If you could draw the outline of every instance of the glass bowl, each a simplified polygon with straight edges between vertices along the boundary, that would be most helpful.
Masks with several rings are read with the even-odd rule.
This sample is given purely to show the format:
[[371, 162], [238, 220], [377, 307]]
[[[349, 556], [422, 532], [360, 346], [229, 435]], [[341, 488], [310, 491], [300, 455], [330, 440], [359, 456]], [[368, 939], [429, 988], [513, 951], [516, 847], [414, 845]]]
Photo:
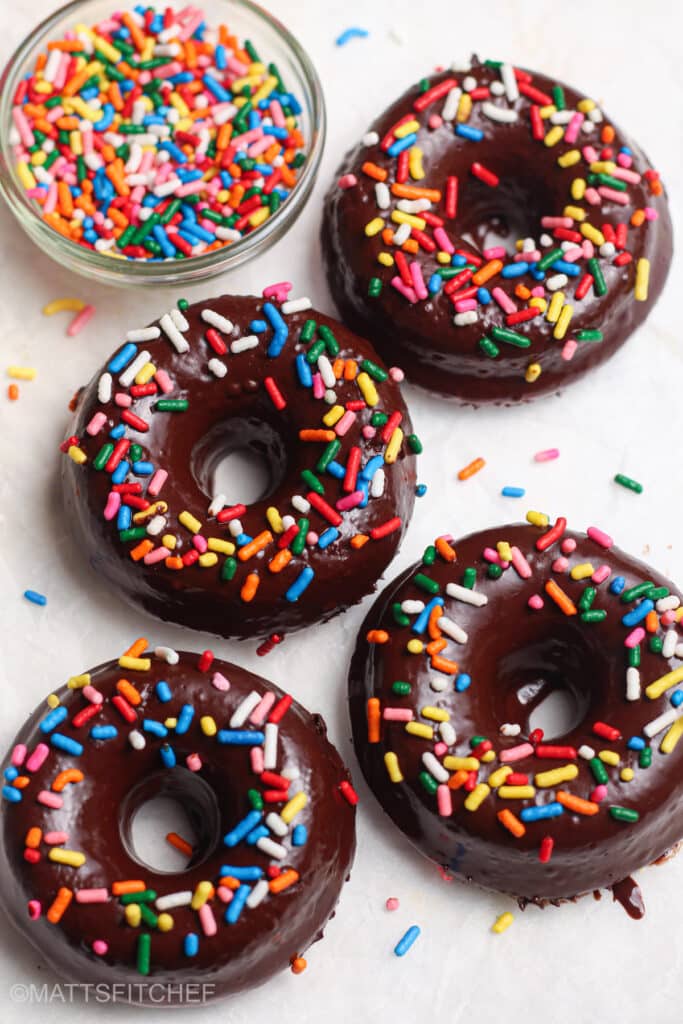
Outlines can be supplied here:
[[[22, 228], [46, 254], [71, 270], [110, 285], [178, 285], [196, 283], [230, 270], [265, 251], [285, 233], [299, 215], [310, 195], [318, 170], [325, 141], [326, 115], [322, 89], [315, 69], [307, 53], [296, 39], [276, 18], [251, 0], [198, 0], [210, 27], [225, 23], [241, 40], [250, 39], [266, 61], [277, 64], [288, 88], [297, 98], [302, 108], [299, 121], [304, 138], [305, 163], [289, 196], [267, 221], [242, 238], [221, 248], [181, 260], [149, 261], [111, 258], [64, 237], [44, 221], [35, 202], [28, 198], [16, 174], [9, 136], [12, 102], [18, 82], [28, 73], [47, 42], [78, 23], [95, 24], [116, 10], [133, 9], [136, 0], [76, 0], [57, 10], [34, 29], [13, 54], [0, 78], [0, 191]], [[172, 0], [171, 6], [178, 9], [184, 6], [181, 0]], [[162, 9], [168, 4], [160, 2], [154, 5]]]

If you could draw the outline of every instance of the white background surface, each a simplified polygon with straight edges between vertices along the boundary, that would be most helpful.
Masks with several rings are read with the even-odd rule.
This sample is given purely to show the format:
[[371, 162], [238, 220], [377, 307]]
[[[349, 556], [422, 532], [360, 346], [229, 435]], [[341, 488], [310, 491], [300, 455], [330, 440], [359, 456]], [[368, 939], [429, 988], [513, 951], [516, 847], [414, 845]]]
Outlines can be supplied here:
[[[642, 923], [633, 922], [609, 899], [521, 913], [505, 899], [445, 882], [384, 819], [355, 769], [360, 798], [357, 863], [324, 939], [308, 952], [309, 969], [300, 977], [282, 973], [262, 989], [198, 1011], [176, 1011], [174, 1020], [207, 1022], [410, 1021], [429, 1016], [453, 1023], [493, 1020], [581, 1024], [646, 1021], [668, 1024], [681, 1020], [680, 971], [683, 960], [683, 858], [639, 872], [648, 911]], [[154, 622], [129, 610], [88, 571], [68, 537], [59, 497], [57, 448], [68, 422], [67, 401], [121, 341], [124, 329], [154, 319], [169, 302], [169, 295], [104, 290], [61, 270], [24, 239], [3, 207], [0, 211], [0, 370], [11, 363], [36, 365], [39, 374], [13, 405], [0, 395], [0, 579], [2, 583], [0, 746], [4, 749], [35, 704], [70, 675], [117, 655], [138, 635], [191, 650], [209, 646], [219, 655], [266, 673], [327, 719], [332, 738], [354, 768], [344, 690], [347, 661], [367, 603], [327, 625], [289, 639], [265, 659], [256, 658], [253, 645], [214, 640]], [[273, 0], [272, 8], [310, 50], [324, 84], [331, 124], [320, 180], [300, 222], [260, 263], [185, 292], [193, 300], [232, 290], [259, 293], [265, 284], [287, 277], [322, 309], [330, 309], [317, 243], [322, 197], [341, 157], [383, 105], [436, 64], [472, 51], [554, 73], [590, 94], [647, 149], [670, 190], [679, 240], [683, 237], [679, 202], [683, 182], [680, 113], [683, 96], [681, 18], [675, 2], [488, 0], [482, 4], [393, 0], [323, 2]], [[428, 486], [390, 576], [415, 559], [438, 532], [463, 533], [522, 517], [527, 506], [567, 515], [575, 528], [601, 524], [626, 548], [682, 583], [683, 555], [680, 532], [683, 343], [678, 266], [673, 269], [664, 296], [646, 324], [612, 361], [558, 398], [515, 410], [461, 411], [408, 389], [414, 424], [426, 445], [419, 476]], [[0, 928], [0, 1021], [76, 1021], [98, 1016], [127, 1023], [143, 1011], [121, 1007], [19, 1004], [9, 996], [12, 983], [54, 981], [36, 953], [7, 926]], [[4, 58], [53, 2], [0, 0], [0, 51]], [[51, 298], [73, 294], [97, 305], [97, 316], [76, 340], [64, 336], [68, 314], [46, 320], [40, 309]], [[391, 952], [398, 937], [415, 922], [423, 933], [407, 957], [399, 961]], [[333, 39], [350, 24], [369, 28], [370, 36], [337, 49]], [[488, 467], [468, 483], [457, 482], [456, 470], [481, 454]], [[620, 470], [645, 483], [639, 498], [611, 482]], [[515, 924], [501, 937], [489, 933], [496, 914], [514, 910]], [[535, 450], [559, 446], [562, 458], [544, 466], [532, 462]], [[29, 605], [20, 595], [29, 586], [49, 596], [46, 609]], [[499, 496], [504, 483], [528, 488], [522, 503]], [[383, 909], [388, 896], [400, 897], [398, 913]], [[162, 1011], [148, 1011], [146, 1020], [161, 1020]]]

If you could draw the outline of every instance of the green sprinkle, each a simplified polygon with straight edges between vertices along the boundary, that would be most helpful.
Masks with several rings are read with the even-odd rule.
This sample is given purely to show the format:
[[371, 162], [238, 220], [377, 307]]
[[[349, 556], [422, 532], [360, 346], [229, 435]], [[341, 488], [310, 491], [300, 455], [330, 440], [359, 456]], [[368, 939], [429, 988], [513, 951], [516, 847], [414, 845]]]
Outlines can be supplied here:
[[140, 974], [144, 975], [148, 975], [150, 971], [151, 937], [148, 933], [143, 933], [139, 935], [137, 945], [137, 969]]
[[633, 809], [615, 805], [609, 808], [610, 815], [617, 821], [629, 823], [636, 823], [639, 819], [639, 813]]
[[324, 486], [310, 470], [307, 469], [301, 472], [301, 476], [304, 481], [312, 491], [321, 496], [323, 496], [325, 492]]
[[102, 447], [93, 460], [93, 467], [97, 470], [103, 470], [114, 450], [114, 445], [111, 443], [105, 443]]
[[185, 312], [189, 307], [189, 303], [187, 299], [183, 298], [179, 298], [177, 301], [177, 306], [180, 311]]
[[462, 584], [466, 589], [474, 589], [475, 583], [476, 583], [477, 573], [476, 569], [472, 567], [469, 567], [464, 570]]
[[291, 550], [294, 555], [301, 555], [305, 547], [307, 534], [309, 530], [310, 523], [308, 518], [303, 517], [298, 520], [298, 533], [291, 543]]
[[376, 277], [372, 277], [369, 282], [368, 287], [368, 296], [374, 298], [378, 297], [381, 293], [382, 289], [382, 281]]
[[594, 587], [587, 586], [584, 590], [578, 603], [579, 609], [585, 612], [590, 609], [595, 599], [597, 591]]
[[133, 527], [119, 532], [119, 539], [124, 543], [141, 540], [147, 536], [147, 531], [145, 527]]
[[221, 579], [224, 581], [231, 581], [235, 576], [237, 569], [237, 560], [232, 557], [227, 557], [224, 562], [221, 571]]
[[410, 619], [408, 615], [402, 611], [401, 602], [392, 603], [392, 615], [398, 626], [407, 627], [410, 625]]
[[316, 364], [319, 356], [323, 354], [325, 350], [325, 343], [322, 339], [318, 339], [311, 347], [308, 351], [306, 355], [307, 362], [311, 365]]
[[501, 567], [495, 563], [491, 563], [488, 567], [487, 572], [487, 576], [492, 579], [499, 579], [502, 575], [503, 571]]
[[408, 682], [402, 681], [395, 681], [392, 685], [391, 689], [393, 693], [397, 696], [406, 696], [410, 695], [411, 691], [411, 686]]
[[370, 421], [371, 425], [375, 427], [380, 427], [385, 425], [388, 421], [388, 416], [384, 413], [380, 412], [376, 412], [372, 414]]
[[648, 592], [648, 598], [653, 601], [657, 601], [667, 597], [670, 593], [669, 588], [661, 586], [663, 587], [656, 587], [652, 589]]
[[331, 356], [335, 357], [339, 354], [340, 348], [339, 343], [330, 328], [325, 325], [321, 324], [318, 329], [319, 337], [323, 340], [328, 351]]
[[419, 83], [418, 87], [421, 93], [427, 92], [430, 87], [430, 83], [428, 78], [422, 78]]
[[326, 445], [316, 465], [316, 470], [321, 473], [325, 472], [330, 464], [335, 458], [341, 448], [341, 441], [337, 439]]
[[616, 191], [625, 192], [627, 189], [627, 183], [608, 174], [604, 173], [588, 173], [586, 177], [589, 185], [598, 186], [606, 186]]
[[423, 770], [419, 774], [419, 780], [424, 789], [431, 795], [435, 795], [437, 791], [438, 785], [436, 781], [428, 772]]
[[588, 260], [589, 271], [593, 277], [593, 284], [594, 290], [597, 296], [602, 296], [606, 294], [608, 289], [607, 288], [600, 264], [597, 258], [593, 257]]
[[142, 903], [140, 906], [141, 920], [150, 927], [156, 928], [158, 924], [158, 917], [147, 904]]
[[657, 636], [652, 636], [649, 641], [649, 645], [651, 652], [657, 654], [661, 654], [663, 649], [663, 639]]
[[592, 330], [587, 329], [576, 332], [576, 338], [578, 341], [593, 342], [601, 342], [603, 339], [603, 335], [601, 331], [596, 329]]
[[562, 247], [558, 247], [553, 249], [540, 259], [537, 264], [537, 269], [541, 271], [545, 271], [550, 268], [552, 264], [563, 257], [564, 253]]
[[474, 735], [469, 741], [471, 749], [474, 749], [482, 743], [486, 741], [487, 737], [478, 735]]
[[598, 757], [594, 757], [588, 762], [595, 779], [598, 784], [608, 784], [608, 773], [602, 761]]
[[649, 596], [650, 591], [655, 587], [652, 581], [645, 581], [623, 591], [621, 595], [621, 601], [624, 603], [629, 603], [642, 597]]
[[260, 59], [258, 53], [250, 40], [245, 40], [244, 45], [244, 49], [248, 54], [252, 62], [260, 63]]
[[637, 481], [623, 474], [615, 474], [614, 481], [625, 488], [630, 490], [640, 495], [643, 491], [643, 485]]
[[421, 589], [432, 595], [438, 594], [440, 590], [439, 584], [434, 580], [421, 573], [417, 573], [413, 578], [413, 583]]
[[639, 667], [641, 663], [641, 649], [640, 645], [636, 645], [636, 646], [628, 650], [628, 663], [629, 667]]
[[423, 445], [419, 437], [415, 434], [410, 434], [407, 439], [408, 445], [412, 452], [416, 454], [421, 454], [423, 451]]
[[526, 349], [531, 346], [531, 340], [523, 335], [505, 328], [495, 326], [491, 328], [491, 334], [496, 341], [500, 341], [508, 343], [520, 348]]
[[122, 905], [149, 903], [157, 899], [157, 892], [150, 889], [146, 889], [142, 891], [122, 894], [119, 898]]
[[581, 621], [588, 623], [597, 623], [605, 620], [607, 616], [607, 612], [604, 610], [586, 610], [581, 615]]
[[132, 462], [136, 462], [142, 459], [143, 451], [142, 447], [138, 444], [131, 444], [129, 451], [129, 457]]
[[379, 382], [383, 382], [387, 380], [388, 376], [388, 372], [369, 359], [364, 359], [361, 363], [361, 369], [365, 371], [370, 377]]
[[186, 399], [160, 399], [156, 402], [155, 410], [161, 412], [183, 412], [187, 410], [189, 406], [189, 401]]
[[255, 789], [249, 789], [247, 792], [248, 799], [252, 807], [257, 810], [262, 810], [264, 806], [264, 802], [261, 793]]
[[303, 326], [300, 333], [300, 341], [303, 343], [307, 343], [313, 340], [317, 325], [314, 319], [308, 319]]
[[554, 85], [552, 88], [552, 95], [554, 104], [558, 111], [566, 109], [566, 102], [563, 88], [559, 85]]
[[645, 769], [651, 766], [652, 760], [652, 748], [648, 746], [641, 749], [639, 756], [639, 768]]
[[497, 358], [500, 353], [500, 349], [491, 339], [484, 335], [478, 342], [479, 347], [484, 353], [484, 354], [490, 358]]
[[422, 557], [422, 561], [424, 565], [429, 566], [433, 565], [436, 560], [436, 549], [434, 545], [429, 545], [425, 550]]

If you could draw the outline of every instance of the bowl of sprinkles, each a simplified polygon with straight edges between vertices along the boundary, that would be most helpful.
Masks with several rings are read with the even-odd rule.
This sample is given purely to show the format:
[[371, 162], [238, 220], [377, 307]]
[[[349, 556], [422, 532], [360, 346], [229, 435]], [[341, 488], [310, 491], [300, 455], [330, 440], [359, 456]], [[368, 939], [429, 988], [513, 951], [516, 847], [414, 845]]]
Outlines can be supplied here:
[[202, 5], [117, 3], [113, 0], [78, 0], [63, 7], [39, 25], [18, 48], [0, 77], [0, 191], [25, 231], [47, 254], [72, 270], [114, 285], [192, 283], [223, 273], [264, 251], [291, 226], [309, 197], [322, 154], [325, 134], [325, 106], [317, 74], [306, 52], [286, 28], [261, 7], [246, 0], [203, 0]]

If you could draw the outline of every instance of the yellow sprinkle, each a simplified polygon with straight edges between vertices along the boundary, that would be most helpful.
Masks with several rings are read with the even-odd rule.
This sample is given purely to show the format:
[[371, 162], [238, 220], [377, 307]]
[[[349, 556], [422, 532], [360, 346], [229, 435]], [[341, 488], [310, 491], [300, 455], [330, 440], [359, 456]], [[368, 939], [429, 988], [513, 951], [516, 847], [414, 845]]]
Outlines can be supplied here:
[[362, 395], [368, 406], [372, 407], [378, 404], [379, 398], [374, 382], [364, 370], [357, 376], [357, 383]]
[[121, 668], [131, 671], [149, 671], [151, 668], [151, 659], [147, 658], [139, 658], [123, 655], [118, 659], [118, 663]]
[[139, 60], [143, 62], [152, 59], [155, 45], [155, 39], [151, 36], [146, 37], [141, 51]]
[[457, 122], [464, 123], [468, 121], [472, 108], [472, 99], [468, 93], [463, 92], [460, 98], [456, 118]]
[[282, 518], [277, 508], [273, 506], [269, 506], [266, 511], [266, 518], [273, 532], [278, 534], [284, 532], [284, 527], [282, 522]]
[[603, 245], [605, 241], [603, 233], [588, 222], [585, 222], [580, 225], [580, 231], [585, 238], [592, 242], [598, 247]]
[[83, 100], [77, 96], [71, 98], [71, 105], [76, 113], [80, 114], [80, 116], [93, 123], [99, 120], [102, 116], [101, 110], [91, 107]]
[[581, 201], [584, 197], [587, 185], [585, 178], [577, 178], [572, 181], [570, 188], [570, 194], [575, 201]]
[[[170, 550], [174, 550], [177, 544], [177, 539], [174, 535], [170, 534], [164, 534], [162, 537], [162, 542], [163, 546]], [[209, 547], [211, 547], [211, 543], [209, 541]]]
[[598, 757], [602, 762], [614, 767], [618, 766], [621, 758], [617, 752], [609, 750], [598, 751]]
[[481, 756], [480, 760], [484, 763], [490, 763], [496, 759], [497, 755], [494, 750], [488, 750]]
[[70, 866], [77, 869], [85, 863], [86, 858], [83, 853], [66, 849], [61, 847], [52, 847], [48, 854], [48, 858], [53, 862]]
[[193, 515], [189, 511], [185, 510], [179, 514], [178, 521], [187, 529], [194, 534], [198, 533], [201, 529], [201, 522]]
[[409, 151], [409, 169], [410, 177], [414, 180], [421, 180], [426, 176], [423, 167], [423, 152], [419, 147], [413, 146]]
[[498, 554], [501, 560], [508, 562], [512, 561], [512, 552], [510, 544], [505, 541], [499, 541], [496, 546]]
[[36, 368], [12, 365], [7, 368], [7, 375], [12, 379], [27, 381], [31, 381], [35, 379], [37, 372]]
[[268, 206], [263, 206], [254, 211], [248, 218], [248, 223], [253, 227], [257, 227], [268, 219], [270, 215], [270, 210]]
[[288, 825], [294, 818], [307, 804], [307, 795], [304, 791], [298, 793], [285, 804], [280, 813], [280, 818]]
[[397, 756], [393, 751], [387, 751], [384, 756], [384, 761], [390, 780], [394, 783], [399, 783], [403, 781], [403, 776], [399, 764]]
[[548, 305], [547, 301], [543, 298], [539, 296], [535, 296], [530, 299], [528, 303], [529, 307], [533, 308], [537, 308], [544, 312], [546, 311]]
[[554, 104], [549, 104], [539, 108], [539, 113], [542, 119], [548, 119], [552, 114], [556, 113], [557, 109]]
[[37, 185], [36, 180], [26, 161], [19, 161], [15, 167], [17, 175], [23, 187], [27, 190], [34, 189]]
[[48, 154], [41, 150], [41, 151], [31, 154], [30, 161], [32, 166], [42, 166], [47, 160]]
[[424, 649], [424, 644], [418, 639], [414, 638], [414, 639], [409, 640], [406, 646], [407, 651], [412, 654], [421, 654]]
[[78, 312], [85, 308], [85, 302], [77, 298], [67, 297], [53, 300], [43, 307], [42, 312], [45, 316], [50, 316], [63, 311]]
[[562, 340], [565, 336], [573, 315], [573, 306], [569, 304], [565, 304], [562, 308], [553, 332], [553, 337], [557, 340]]
[[217, 554], [208, 551], [200, 554], [198, 561], [199, 565], [203, 568], [208, 568], [217, 564], [218, 560]]
[[399, 455], [404, 435], [401, 427], [396, 427], [393, 431], [385, 451], [384, 455], [385, 463], [390, 464], [395, 463]]
[[525, 371], [525, 379], [527, 383], [533, 383], [540, 377], [542, 370], [541, 364], [536, 362], [528, 365]]
[[497, 917], [492, 927], [492, 931], [497, 934], [501, 934], [507, 930], [513, 922], [514, 918], [512, 913], [506, 912]]
[[213, 551], [227, 555], [232, 555], [235, 550], [235, 546], [232, 542], [218, 538], [208, 538], [207, 545], [209, 551]]
[[393, 134], [397, 139], [401, 139], [410, 134], [417, 132], [421, 126], [417, 120], [413, 119], [396, 128]]
[[581, 154], [578, 149], [574, 149], [568, 151], [557, 159], [557, 164], [563, 168], [566, 168], [574, 165], [581, 161]]
[[563, 138], [564, 132], [563, 126], [559, 125], [555, 125], [547, 132], [544, 138], [544, 144], [549, 148], [554, 146]]
[[660, 744], [660, 751], [665, 754], [672, 753], [683, 733], [683, 716], [680, 716], [670, 727], [664, 736]]
[[446, 252], [441, 250], [437, 252], [437, 262], [442, 265], [449, 265], [451, 261], [451, 256]]
[[[377, 260], [382, 266], [389, 267], [393, 266], [395, 261], [392, 255], [388, 252], [382, 252], [378, 253]], [[450, 264], [450, 256], [448, 260]]]
[[167, 932], [173, 929], [174, 925], [174, 918], [169, 914], [164, 912], [157, 916], [157, 928], [162, 932]]
[[421, 716], [434, 721], [442, 722], [446, 722], [450, 721], [450, 713], [444, 709], [433, 706], [424, 706], [420, 712]]
[[54, 693], [47, 696], [46, 702], [49, 708], [54, 709], [60, 705], [60, 700], [58, 696]]
[[329, 427], [333, 427], [342, 417], [345, 411], [344, 407], [340, 405], [333, 405], [330, 409], [322, 418], [324, 424]]
[[635, 284], [634, 297], [636, 301], [646, 301], [648, 296], [650, 265], [649, 260], [645, 258], [640, 258], [637, 263], [636, 272], [636, 280]]
[[526, 513], [526, 518], [529, 523], [538, 527], [543, 528], [547, 527], [549, 523], [549, 518], [546, 514], [531, 510]]
[[405, 731], [412, 735], [428, 740], [433, 739], [434, 731], [432, 727], [422, 723], [414, 722], [408, 722], [405, 726]]
[[139, 904], [129, 904], [125, 907], [124, 914], [127, 924], [132, 927], [139, 927], [141, 920], [141, 910]]
[[70, 689], [79, 689], [91, 684], [91, 677], [89, 673], [80, 674], [80, 675], [72, 676], [68, 681], [66, 686]]
[[592, 576], [595, 570], [591, 563], [582, 563], [573, 567], [570, 572], [571, 578], [575, 580], [581, 580], [586, 578]]
[[121, 60], [121, 52], [114, 47], [105, 39], [90, 30], [86, 30], [88, 35], [90, 35], [97, 51], [106, 57], [111, 63], [116, 64]]
[[134, 515], [133, 519], [135, 523], [142, 523], [147, 519], [159, 514], [163, 514], [168, 511], [168, 506], [166, 502], [160, 500], [152, 504], [146, 509], [141, 510]]
[[513, 770], [510, 766], [506, 765], [497, 769], [490, 774], [487, 781], [491, 788], [497, 788], [503, 784], [507, 776], [513, 772]]
[[477, 771], [480, 766], [478, 759], [473, 757], [467, 757], [452, 755], [447, 755], [444, 759], [443, 763], [445, 768], [450, 771], [464, 770], [467, 771]]
[[[184, 100], [179, 95], [176, 91], [170, 93], [168, 98], [171, 105], [180, 113], [181, 117], [187, 118], [190, 112]], [[176, 130], [180, 129], [181, 121], [176, 126]], [[190, 123], [186, 124], [186, 128], [190, 128]]]
[[608, 161], [596, 161], [590, 164], [590, 172], [601, 174], [599, 173], [611, 174], [615, 170], [617, 165], [612, 161]]
[[135, 385], [143, 385], [149, 382], [155, 375], [157, 368], [152, 362], [147, 362], [141, 369], [135, 377]]
[[567, 765], [543, 772], [535, 774], [535, 785], [541, 788], [549, 788], [574, 779], [578, 776], [578, 766], [574, 764], [567, 764]]
[[217, 734], [217, 727], [214, 718], [210, 716], [202, 716], [200, 719], [200, 727], [204, 735], [211, 737]]
[[530, 799], [535, 796], [536, 790], [534, 786], [528, 785], [521, 785], [517, 786], [507, 785], [501, 785], [497, 792], [502, 799]]
[[629, 767], [624, 767], [620, 773], [620, 779], [625, 782], [629, 782], [633, 780], [635, 773], [633, 769]]
[[71, 445], [69, 448], [67, 453], [70, 459], [75, 463], [80, 465], [87, 462], [87, 457], [84, 451], [77, 446]]
[[36, 82], [34, 86], [35, 90], [42, 94], [47, 94], [52, 92], [53, 88], [51, 83], [44, 81], [39, 81], [41, 82]]
[[488, 796], [491, 791], [490, 787], [485, 783], [478, 783], [475, 787], [468, 795], [464, 802], [464, 806], [468, 811], [473, 812], [477, 810]]
[[367, 237], [373, 237], [380, 233], [384, 226], [384, 220], [380, 217], [375, 217], [365, 225], [364, 232]]
[[426, 223], [423, 218], [405, 212], [401, 210], [396, 209], [392, 211], [391, 218], [395, 223], [402, 224], [408, 224], [411, 228], [415, 228], [419, 230], [424, 230]]
[[683, 667], [680, 667], [660, 677], [647, 686], [645, 690], [646, 696], [652, 700], [656, 699], [683, 680]]
[[588, 98], [584, 98], [577, 103], [577, 109], [584, 114], [588, 113], [595, 108], [596, 104], [593, 100]]
[[278, 84], [278, 81], [276, 77], [271, 75], [267, 77], [263, 84], [251, 97], [251, 101], [254, 106], [270, 95]]
[[197, 885], [192, 897], [191, 906], [192, 910], [199, 910], [207, 901], [209, 899], [213, 889], [212, 883], [209, 881], [200, 881]]
[[546, 318], [549, 323], [556, 323], [559, 317], [562, 308], [564, 304], [564, 293], [561, 291], [554, 292], [547, 309]]
[[164, 726], [169, 730], [174, 730], [177, 725], [177, 718], [173, 717], [168, 717], [163, 722]]
[[[576, 221], [582, 222], [586, 216], [586, 211], [579, 207], [571, 205], [567, 205], [563, 211], [563, 215], [571, 218]], [[575, 179], [579, 181], [583, 179]]]

